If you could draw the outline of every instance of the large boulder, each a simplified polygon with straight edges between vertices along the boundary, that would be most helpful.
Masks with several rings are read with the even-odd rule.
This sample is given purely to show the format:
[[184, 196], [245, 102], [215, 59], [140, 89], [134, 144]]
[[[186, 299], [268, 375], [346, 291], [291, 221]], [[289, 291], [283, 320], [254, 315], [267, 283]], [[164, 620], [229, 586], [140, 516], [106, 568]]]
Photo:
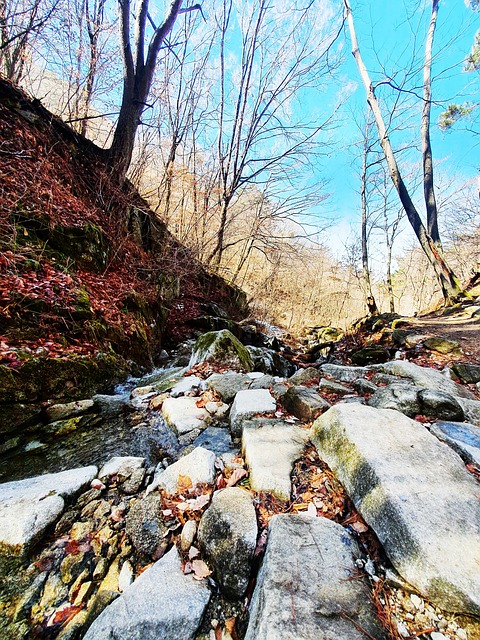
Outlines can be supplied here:
[[201, 549], [221, 589], [227, 597], [238, 598], [243, 596], [248, 585], [258, 532], [257, 518], [251, 495], [246, 491], [236, 486], [215, 492], [211, 504], [201, 519], [198, 531], [198, 538]]
[[253, 490], [259, 492], [271, 492], [282, 500], [289, 500], [291, 492], [291, 475], [294, 463], [301, 456], [310, 432], [305, 429], [273, 419], [256, 418], [245, 422], [242, 435], [242, 448], [244, 457], [249, 468], [250, 476], [250, 485]]
[[440, 607], [450, 611], [467, 611], [480, 614], [480, 505], [477, 482], [466, 470], [460, 457], [430, 433], [420, 424], [395, 411], [377, 409], [360, 405], [337, 405], [316, 420], [312, 428], [312, 439], [322, 457], [343, 484], [363, 518], [373, 528], [397, 571], [424, 596]]
[[256, 415], [268, 414], [276, 411], [276, 402], [268, 390], [264, 389], [258, 389], [254, 390], [246, 390], [238, 392], [230, 411], [230, 427], [233, 438], [239, 438], [242, 434], [243, 423]]
[[315, 518], [310, 516], [281, 514], [273, 517], [270, 522], [267, 549], [257, 581], [250, 609], [250, 620], [245, 640], [317, 640], [322, 639], [363, 640], [367, 637], [383, 640], [385, 635], [375, 615], [368, 588], [364, 580], [355, 578], [357, 574], [355, 560], [359, 553], [356, 543], [340, 525], [324, 518]]
[[376, 390], [368, 401], [369, 405], [376, 408], [391, 409], [398, 411], [410, 417], [413, 417], [420, 413], [420, 403], [418, 397], [418, 393], [419, 389], [413, 385], [401, 383], [392, 383], [385, 387]]
[[475, 464], [480, 468], [480, 427], [472, 424], [447, 421], [437, 421], [430, 427], [430, 431], [442, 441], [446, 443], [454, 449], [466, 462]]
[[171, 551], [144, 572], [111, 604], [102, 613], [93, 623], [85, 635], [83, 640], [107, 640], [115, 638], [124, 638], [130, 640], [180, 640], [193, 640], [210, 598], [210, 590], [204, 581], [197, 581], [190, 575], [183, 575], [181, 568], [181, 560], [177, 550], [174, 546]]
[[196, 364], [202, 362], [210, 362], [216, 365], [237, 370], [252, 371], [253, 367], [253, 363], [250, 355], [246, 347], [228, 330], [223, 330], [215, 332], [209, 332], [204, 334], [198, 338], [195, 344], [189, 364], [190, 368]]

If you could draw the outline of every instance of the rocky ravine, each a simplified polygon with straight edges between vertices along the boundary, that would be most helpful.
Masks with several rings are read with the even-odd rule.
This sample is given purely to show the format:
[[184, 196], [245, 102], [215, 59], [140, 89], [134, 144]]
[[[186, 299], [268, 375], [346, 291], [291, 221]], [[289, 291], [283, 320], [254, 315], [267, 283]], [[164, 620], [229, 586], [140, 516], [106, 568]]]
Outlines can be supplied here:
[[[478, 466], [480, 462], [480, 404], [474, 391], [480, 368], [468, 368], [469, 386], [455, 382], [449, 375], [400, 360], [360, 368], [333, 364], [300, 370], [288, 378], [258, 371], [260, 352], [246, 349], [226, 331], [204, 335], [196, 344], [188, 367], [173, 369], [137, 382], [127, 403], [133, 410], [129, 429], [163, 430], [164, 460], [154, 468], [140, 456], [115, 457], [101, 467], [91, 466], [0, 484], [0, 547], [3, 578], [0, 608], [2, 638], [49, 638], [99, 640], [116, 638], [226, 640], [282, 639], [449, 638], [461, 640], [480, 638], [480, 492]], [[57, 429], [76, 429], [72, 419], [90, 415], [92, 400], [50, 408]], [[125, 405], [125, 399], [112, 397], [104, 406]]]

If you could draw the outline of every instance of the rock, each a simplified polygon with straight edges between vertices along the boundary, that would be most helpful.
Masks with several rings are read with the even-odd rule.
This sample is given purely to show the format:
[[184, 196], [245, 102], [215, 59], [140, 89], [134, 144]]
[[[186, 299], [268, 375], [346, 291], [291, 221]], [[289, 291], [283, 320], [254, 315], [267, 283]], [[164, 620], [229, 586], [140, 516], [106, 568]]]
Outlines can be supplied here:
[[205, 421], [208, 417], [208, 412], [202, 408], [198, 408], [196, 404], [197, 398], [182, 397], [180, 398], [167, 398], [163, 403], [162, 410], [162, 414], [168, 426], [172, 428], [177, 435], [181, 435], [186, 433], [195, 429], [203, 429], [206, 425]]
[[[75, 522], [70, 531], [70, 539], [79, 542], [85, 540], [90, 533], [92, 533], [94, 526], [93, 522], [86, 521], [88, 522]], [[107, 503], [109, 511], [111, 506]]]
[[124, 494], [129, 495], [133, 495], [139, 492], [142, 484], [145, 477], [145, 469], [139, 468], [131, 473], [130, 477], [125, 480], [121, 485], [121, 490]]
[[169, 494], [175, 494], [179, 489], [178, 484], [181, 476], [190, 478], [193, 486], [200, 484], [212, 484], [215, 476], [215, 453], [202, 447], [196, 447], [193, 451], [165, 469], [158, 465], [152, 485], [148, 488], [150, 493], [157, 486], [163, 489]]
[[82, 572], [85, 566], [85, 553], [81, 552], [77, 552], [79, 553], [66, 555], [60, 566], [60, 574], [62, 582], [67, 585], [72, 583]]
[[253, 371], [253, 365], [251, 357], [248, 351], [234, 335], [229, 330], [223, 330], [216, 332], [209, 332], [204, 334], [198, 338], [195, 344], [189, 364], [190, 369], [196, 364], [202, 362], [210, 362], [219, 366], [235, 369], [239, 369], [247, 371]]
[[76, 596], [73, 602], [73, 606], [79, 606], [86, 602], [87, 602], [94, 590], [95, 586], [93, 582], [88, 581], [83, 583], [80, 587]]
[[480, 612], [480, 574], [478, 570], [480, 559], [480, 504], [478, 498], [478, 484], [466, 470], [460, 458], [418, 423], [396, 412], [357, 405], [337, 405], [315, 421], [312, 430], [312, 439], [321, 457], [338, 477], [364, 519], [375, 531], [393, 565], [403, 578], [434, 604], [449, 611]]
[[102, 414], [111, 416], [127, 411], [131, 411], [132, 409], [129, 404], [128, 398], [121, 394], [115, 395], [95, 394], [92, 399], [95, 404], [95, 406]]
[[87, 412], [94, 407], [95, 403], [93, 399], [86, 399], [64, 404], [58, 404], [52, 405], [46, 408], [46, 414], [49, 422], [52, 422], [77, 416]]
[[391, 336], [393, 343], [399, 346], [406, 346], [407, 340], [411, 334], [411, 330], [405, 329], [396, 329], [392, 331]]
[[232, 401], [237, 393], [242, 390], [248, 389], [251, 382], [251, 380], [247, 375], [233, 372], [232, 373], [218, 374], [213, 374], [206, 380], [207, 388], [215, 391], [220, 394], [223, 400], [228, 403]]
[[436, 421], [430, 428], [431, 432], [442, 441], [446, 443], [454, 449], [462, 458], [465, 462], [475, 464], [480, 467], [480, 427], [467, 423]]
[[325, 518], [296, 515], [274, 515], [270, 522], [267, 548], [254, 593], [250, 609], [250, 619], [245, 640], [317, 640], [321, 639], [365, 640], [366, 636], [380, 640], [386, 637], [376, 618], [368, 587], [362, 579], [354, 578], [357, 574], [355, 560], [359, 553], [356, 543], [340, 525]]
[[324, 391], [328, 393], [333, 393], [339, 395], [345, 395], [351, 393], [351, 389], [341, 384], [331, 380], [325, 378], [321, 378], [319, 385], [319, 390]]
[[441, 391], [458, 397], [475, 399], [475, 396], [467, 389], [449, 379], [440, 372], [434, 369], [422, 367], [405, 360], [396, 360], [384, 364], [374, 365], [375, 369], [384, 373], [411, 379], [416, 386]]
[[242, 439], [242, 446], [243, 454], [250, 471], [250, 485], [253, 490], [259, 492], [264, 491], [273, 493], [282, 500], [289, 500], [291, 492], [291, 474], [294, 462], [301, 456], [306, 442], [309, 436], [309, 431], [277, 420], [257, 418], [244, 423]]
[[24, 619], [28, 618], [32, 607], [39, 599], [45, 584], [46, 580], [49, 574], [46, 570], [37, 575], [32, 583], [21, 596], [16, 606], [13, 621], [18, 622]]
[[126, 479], [126, 478], [130, 477], [133, 472], [144, 467], [145, 459], [140, 457], [127, 456], [129, 457], [112, 457], [107, 463], [103, 465], [99, 472], [98, 477], [103, 480], [105, 477], [114, 475], [121, 476]]
[[311, 367], [307, 367], [309, 368], [300, 369], [291, 376], [287, 381], [293, 385], [303, 385], [306, 383], [314, 381], [319, 381], [320, 377], [320, 374], [317, 368]]
[[351, 383], [358, 378], [363, 377], [371, 370], [367, 367], [359, 367], [330, 364], [323, 364], [320, 368], [321, 373], [341, 382]]
[[421, 413], [418, 395], [419, 388], [411, 384], [399, 383], [392, 383], [385, 387], [377, 389], [368, 401], [368, 405], [375, 408], [392, 409], [400, 412], [410, 417], [414, 416]]
[[136, 500], [130, 508], [125, 520], [125, 531], [135, 549], [144, 556], [152, 557], [161, 545], [168, 530], [164, 522], [164, 518], [162, 514], [163, 509], [161, 496], [157, 493], [146, 496], [145, 498]]
[[138, 387], [134, 388], [129, 396], [133, 399], [138, 398], [152, 394], [155, 392], [155, 388], [151, 385], [147, 385], [147, 386]]
[[411, 333], [406, 336], [405, 341], [405, 346], [410, 349], [414, 348], [428, 338], [428, 336], [423, 334], [422, 334]]
[[202, 447], [208, 449], [213, 452], [218, 456], [229, 452], [233, 452], [238, 449], [234, 447], [230, 433], [227, 428], [215, 427], [208, 427], [197, 437], [193, 443], [195, 447]]
[[366, 379], [362, 378], [358, 378], [358, 379], [354, 381], [352, 385], [355, 391], [363, 395], [369, 393], [374, 393], [378, 389], [377, 385], [370, 381]]
[[[269, 389], [275, 385], [278, 378], [270, 375], [265, 374], [261, 374], [252, 380], [250, 384], [249, 389]], [[253, 374], [248, 374], [251, 375]]]
[[356, 365], [362, 366], [374, 363], [379, 363], [388, 361], [390, 358], [389, 350], [384, 347], [379, 345], [367, 345], [352, 354], [351, 358], [352, 362]]
[[192, 640], [199, 625], [210, 598], [210, 592], [205, 582], [196, 580], [190, 575], [184, 575], [181, 570], [181, 560], [175, 547], [171, 551], [140, 575], [135, 582], [126, 589], [124, 593], [105, 609], [101, 615], [95, 620], [85, 635], [83, 640], [106, 640], [110, 638], [124, 638], [130, 640]]
[[169, 393], [165, 392], [155, 396], [151, 398], [149, 404], [149, 408], [153, 410], [161, 410], [162, 407], [165, 400], [170, 397]]
[[464, 418], [470, 422], [476, 425], [480, 425], [480, 402], [476, 400], [472, 400], [465, 398], [457, 398], [457, 399], [463, 410], [464, 414]]
[[54, 474], [48, 474], [23, 480], [0, 484], [0, 555], [13, 556], [22, 558], [43, 535], [49, 526], [55, 523], [64, 510], [64, 498], [72, 497], [88, 486], [92, 479], [96, 476], [97, 467], [91, 466], [83, 468], [69, 470]]
[[289, 388], [282, 398], [282, 403], [289, 412], [304, 422], [311, 422], [323, 412], [328, 409], [331, 405], [313, 389], [307, 387], [297, 386]]
[[435, 390], [427, 389], [423, 389], [418, 392], [418, 397], [420, 404], [420, 412], [421, 414], [443, 420], [453, 420], [462, 421], [464, 418], [464, 411], [454, 396]]
[[[147, 375], [138, 382], [138, 383], [152, 386], [157, 393], [165, 392], [171, 390], [177, 382], [181, 381], [188, 370], [188, 367], [172, 367], [165, 370]], [[190, 347], [188, 350], [190, 354]]]
[[119, 590], [120, 566], [119, 567], [120, 559], [116, 557], [110, 566], [98, 589], [98, 595], [102, 592], [108, 592], [114, 594], [118, 594]]
[[198, 538], [201, 549], [223, 593], [229, 598], [239, 598], [243, 596], [248, 585], [258, 532], [256, 513], [249, 492], [237, 487], [231, 487], [214, 493], [211, 504], [202, 517], [198, 530]]
[[260, 389], [256, 390], [247, 390], [238, 392], [236, 396], [230, 412], [230, 428], [233, 438], [240, 438], [242, 434], [242, 426], [245, 421], [256, 415], [267, 414], [276, 411], [276, 402], [268, 390]]
[[442, 354], [461, 354], [462, 352], [458, 343], [454, 341], [442, 338], [434, 337], [425, 339], [423, 343], [425, 347], [429, 350], [435, 351]]
[[468, 384], [474, 384], [480, 381], [480, 366], [466, 363], [457, 363], [453, 365], [452, 369], [455, 375]]
[[134, 580], [134, 574], [132, 566], [130, 561], [126, 560], [123, 564], [120, 571], [118, 585], [120, 592], [122, 592], [126, 590]]
[[289, 361], [274, 350], [262, 347], [247, 346], [247, 349], [252, 359], [254, 370], [265, 374], [276, 375], [282, 377], [287, 377], [293, 373], [296, 368]]
[[202, 380], [196, 376], [187, 376], [175, 384], [171, 391], [171, 396], [175, 398], [180, 396], [186, 394], [196, 388], [199, 388], [202, 384]]
[[68, 598], [68, 588], [64, 582], [56, 572], [51, 572], [46, 580], [42, 596], [39, 603], [41, 609], [56, 608], [60, 603]]
[[218, 420], [220, 420], [225, 417], [229, 410], [229, 405], [225, 403], [219, 402], [210, 401], [205, 404], [205, 408], [208, 413], [213, 416]]
[[180, 547], [183, 552], [187, 552], [191, 546], [194, 540], [197, 530], [197, 524], [195, 520], [187, 520], [182, 529], [180, 540]]

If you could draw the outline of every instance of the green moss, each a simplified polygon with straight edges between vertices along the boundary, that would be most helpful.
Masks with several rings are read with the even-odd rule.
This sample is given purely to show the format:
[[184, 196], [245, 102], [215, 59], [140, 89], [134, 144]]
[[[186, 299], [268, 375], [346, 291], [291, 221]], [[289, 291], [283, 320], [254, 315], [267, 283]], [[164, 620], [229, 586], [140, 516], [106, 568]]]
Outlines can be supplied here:
[[253, 367], [253, 363], [250, 354], [243, 344], [228, 330], [222, 330], [217, 332], [209, 332], [204, 334], [198, 338], [193, 351], [195, 362], [209, 361], [224, 366], [239, 367], [247, 371], [252, 371]]

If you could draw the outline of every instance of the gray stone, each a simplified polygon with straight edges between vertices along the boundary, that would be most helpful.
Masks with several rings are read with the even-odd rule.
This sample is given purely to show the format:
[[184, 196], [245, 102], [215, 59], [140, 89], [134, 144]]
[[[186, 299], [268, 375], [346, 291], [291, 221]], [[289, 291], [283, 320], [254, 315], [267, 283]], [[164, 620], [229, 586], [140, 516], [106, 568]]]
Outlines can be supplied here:
[[[157, 392], [161, 392], [168, 391], [173, 388], [174, 385], [184, 377], [184, 375], [189, 369], [185, 367], [172, 367], [151, 373], [138, 380], [138, 386], [153, 386]], [[190, 355], [190, 350], [188, 352]]]
[[339, 395], [345, 395], [351, 393], [351, 389], [337, 382], [329, 380], [325, 378], [321, 378], [319, 385], [319, 390]]
[[69, 470], [54, 474], [49, 474], [23, 480], [0, 484], [0, 555], [23, 556], [43, 535], [49, 526], [55, 523], [64, 510], [64, 498], [71, 497], [77, 494], [88, 485], [98, 472], [96, 466]]
[[410, 349], [415, 347], [421, 343], [428, 338], [428, 335], [422, 334], [410, 333], [412, 334], [407, 335], [405, 339], [405, 346]]
[[476, 425], [480, 425], [480, 402], [477, 400], [472, 400], [464, 398], [457, 398], [457, 399], [463, 410], [465, 419], [472, 423]]
[[230, 412], [230, 427], [233, 438], [239, 438], [242, 434], [242, 426], [245, 421], [257, 415], [266, 414], [276, 411], [276, 404], [275, 400], [271, 395], [269, 391], [264, 389], [258, 389], [256, 390], [247, 390], [238, 392], [236, 396]]
[[197, 524], [195, 520], [187, 520], [182, 529], [180, 540], [180, 547], [183, 552], [187, 552], [193, 543], [197, 530]]
[[37, 575], [32, 583], [24, 592], [21, 596], [15, 608], [14, 618], [14, 622], [18, 622], [29, 617], [30, 611], [33, 605], [38, 601], [44, 587], [44, 585], [48, 576], [48, 572], [44, 571]]
[[420, 404], [418, 397], [419, 388], [411, 384], [397, 383], [392, 383], [385, 387], [380, 388], [372, 395], [367, 404], [374, 408], [392, 409], [411, 417], [421, 413]]
[[252, 358], [254, 370], [268, 374], [283, 377], [287, 377], [293, 373], [295, 369], [293, 364], [274, 350], [263, 347], [247, 346], [247, 348]]
[[46, 414], [49, 422], [52, 422], [62, 420], [80, 415], [88, 411], [93, 408], [95, 403], [93, 399], [86, 399], [63, 404], [56, 404], [46, 408]]
[[326, 519], [307, 516], [282, 514], [273, 516], [270, 522], [267, 549], [257, 581], [250, 609], [250, 620], [245, 640], [318, 640], [322, 639], [365, 640], [366, 636], [380, 640], [386, 638], [375, 615], [368, 588], [364, 580], [356, 578], [355, 558], [359, 555], [356, 543], [340, 525]]
[[178, 381], [171, 390], [171, 396], [175, 398], [188, 393], [195, 389], [200, 387], [202, 383], [202, 380], [196, 376], [188, 376]]
[[249, 389], [268, 389], [272, 387], [276, 384], [278, 379], [270, 375], [264, 374], [252, 380], [250, 384]]
[[474, 384], [480, 381], [480, 366], [467, 363], [457, 363], [453, 365], [452, 369], [455, 375], [457, 375], [460, 379], [469, 384]]
[[319, 370], [313, 367], [308, 367], [303, 369], [300, 369], [291, 376], [288, 380], [288, 382], [294, 385], [303, 385], [308, 382], [317, 381], [320, 379], [320, 375]]
[[121, 486], [121, 490], [124, 494], [128, 495], [132, 495], [138, 493], [144, 480], [146, 471], [142, 468], [134, 470], [128, 478], [122, 482]]
[[393, 565], [402, 577], [433, 603], [449, 611], [468, 611], [478, 614], [480, 610], [480, 505], [477, 482], [466, 470], [460, 457], [418, 423], [397, 412], [358, 405], [338, 405], [316, 420], [312, 428], [312, 439], [320, 454], [342, 483], [366, 522], [374, 529]]
[[475, 464], [480, 467], [480, 427], [467, 423], [437, 421], [430, 427], [430, 431], [441, 440], [453, 448], [466, 462]]
[[370, 367], [362, 367], [337, 365], [328, 363], [322, 365], [320, 368], [320, 372], [340, 382], [344, 382], [348, 383], [352, 382], [358, 378], [363, 377], [370, 371]]
[[250, 472], [250, 486], [255, 491], [271, 492], [283, 500], [289, 500], [291, 492], [291, 474], [294, 463], [302, 454], [306, 442], [310, 434], [308, 430], [273, 419], [256, 419], [245, 422], [242, 437], [242, 448], [244, 457]]
[[225, 453], [236, 451], [238, 447], [234, 447], [230, 433], [227, 428], [215, 427], [208, 427], [197, 437], [193, 443], [195, 447], [203, 447], [212, 451], [218, 456], [219, 456]]
[[215, 453], [202, 447], [196, 447], [193, 451], [165, 469], [160, 464], [157, 468], [153, 482], [148, 489], [149, 494], [156, 486], [163, 489], [169, 494], [175, 494], [179, 489], [178, 483], [181, 476], [186, 476], [190, 478], [193, 486], [200, 484], [212, 484], [215, 476]]
[[167, 398], [163, 403], [161, 411], [164, 418], [168, 426], [179, 436], [195, 429], [202, 429], [206, 427], [206, 421], [208, 418], [208, 412], [202, 408], [198, 408], [196, 404], [197, 398], [182, 397], [180, 398]]
[[354, 390], [361, 394], [374, 393], [378, 389], [377, 385], [373, 383], [373, 382], [363, 378], [359, 378], [353, 382], [353, 386]]
[[221, 589], [228, 598], [239, 598], [243, 596], [248, 585], [258, 532], [256, 513], [251, 496], [247, 491], [237, 487], [231, 487], [214, 493], [212, 503], [202, 517], [198, 530], [198, 538], [201, 549]]
[[160, 494], [156, 493], [147, 496], [144, 498], [136, 500], [130, 508], [125, 520], [125, 527], [126, 533], [136, 550], [143, 555], [150, 557], [153, 556], [164, 540], [164, 537], [168, 530], [164, 522], [162, 511], [162, 500]]
[[121, 394], [113, 395], [97, 394], [92, 397], [96, 407], [102, 412], [102, 414], [111, 416], [127, 411], [131, 411], [132, 409], [126, 396]]
[[289, 412], [304, 422], [311, 422], [323, 412], [328, 409], [331, 405], [313, 389], [307, 387], [297, 386], [289, 388], [282, 398], [282, 403]]
[[210, 362], [223, 367], [248, 371], [252, 371], [254, 367], [251, 357], [246, 347], [229, 331], [225, 329], [220, 331], [206, 333], [199, 337], [195, 344], [189, 364], [190, 368], [196, 364], [202, 362]]
[[395, 360], [388, 363], [377, 365], [373, 365], [377, 371], [409, 379], [413, 381], [416, 386], [441, 391], [458, 397], [475, 399], [475, 396], [467, 389], [449, 379], [440, 372], [434, 369], [422, 367], [405, 360]]
[[230, 372], [232, 373], [218, 374], [213, 374], [206, 380], [207, 388], [215, 391], [221, 395], [223, 400], [228, 403], [232, 401], [237, 393], [242, 390], [248, 389], [251, 382], [251, 380], [247, 375], [238, 373]]
[[442, 420], [451, 420], [462, 421], [464, 418], [464, 411], [454, 396], [435, 390], [427, 389], [423, 389], [418, 392], [418, 397], [420, 404], [420, 413], [424, 415], [433, 417]]
[[174, 546], [171, 551], [144, 572], [126, 589], [124, 593], [105, 609], [101, 615], [95, 620], [85, 635], [83, 640], [112, 640], [118, 638], [133, 640], [193, 640], [210, 598], [210, 592], [205, 582], [196, 580], [190, 575], [184, 575], [181, 570], [181, 560], [177, 550]]
[[127, 478], [136, 470], [143, 468], [145, 463], [145, 459], [140, 457], [135, 457], [131, 456], [121, 457], [117, 456], [112, 458], [106, 463], [102, 467], [99, 472], [98, 477], [102, 479], [108, 476], [118, 475]]

